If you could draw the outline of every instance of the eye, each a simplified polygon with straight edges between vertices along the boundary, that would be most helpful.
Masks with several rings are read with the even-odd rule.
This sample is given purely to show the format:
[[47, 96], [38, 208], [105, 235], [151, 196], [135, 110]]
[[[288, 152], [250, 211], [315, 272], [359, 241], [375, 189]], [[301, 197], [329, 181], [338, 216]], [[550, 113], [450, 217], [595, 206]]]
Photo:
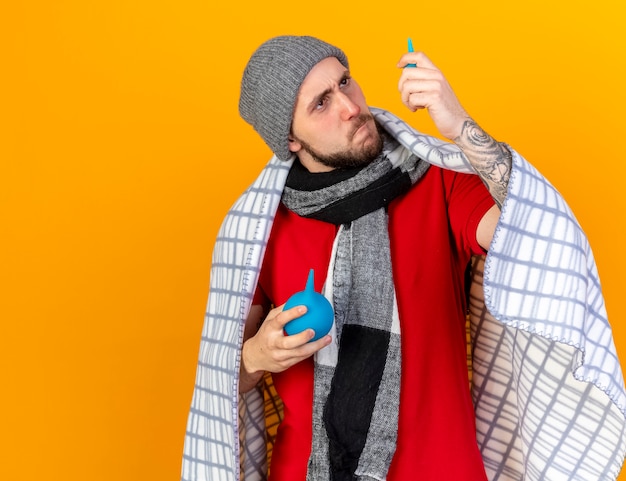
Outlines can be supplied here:
[[341, 87], [344, 87], [349, 85], [351, 80], [351, 77], [347, 76], [341, 79], [340, 84]]
[[324, 97], [320, 98], [315, 105], [315, 109], [318, 110], [323, 109], [326, 104], [328, 99], [325, 95]]

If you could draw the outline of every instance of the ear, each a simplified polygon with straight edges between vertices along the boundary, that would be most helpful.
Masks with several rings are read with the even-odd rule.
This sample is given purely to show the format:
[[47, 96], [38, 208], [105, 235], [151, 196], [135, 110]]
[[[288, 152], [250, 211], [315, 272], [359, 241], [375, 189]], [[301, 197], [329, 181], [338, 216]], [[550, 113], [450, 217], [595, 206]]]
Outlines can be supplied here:
[[288, 146], [290, 151], [294, 153], [295, 153], [299, 152], [302, 148], [302, 144], [298, 141], [291, 135], [289, 135], [288, 138]]

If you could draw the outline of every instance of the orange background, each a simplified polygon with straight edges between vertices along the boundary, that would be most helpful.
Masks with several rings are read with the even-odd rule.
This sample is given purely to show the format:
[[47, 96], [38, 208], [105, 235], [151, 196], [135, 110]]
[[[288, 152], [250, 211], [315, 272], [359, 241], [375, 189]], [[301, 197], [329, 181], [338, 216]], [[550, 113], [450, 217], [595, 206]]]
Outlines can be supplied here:
[[507, 142], [534, 163], [568, 199], [594, 248], [619, 354], [626, 361], [623, 234], [626, 121], [624, 11], [622, 0], [550, 2], [534, 0], [510, 4], [500, 1], [403, 2], [392, 0], [367, 7], [350, 2], [252, 2], [112, 0], [27, 0], [3, 4], [0, 20], [0, 387], [0, 479], [17, 481], [46, 480], [178, 480], [187, 411], [190, 403], [207, 290], [212, 245], [224, 213], [269, 157], [269, 151], [237, 114], [239, 79], [245, 63], [255, 47], [270, 36], [287, 33], [316, 35], [342, 47], [351, 59], [352, 71], [373, 105], [388, 108], [428, 133], [435, 133], [425, 113], [410, 114], [399, 102], [395, 63], [405, 50], [407, 36], [443, 70], [470, 114], [493, 136]]

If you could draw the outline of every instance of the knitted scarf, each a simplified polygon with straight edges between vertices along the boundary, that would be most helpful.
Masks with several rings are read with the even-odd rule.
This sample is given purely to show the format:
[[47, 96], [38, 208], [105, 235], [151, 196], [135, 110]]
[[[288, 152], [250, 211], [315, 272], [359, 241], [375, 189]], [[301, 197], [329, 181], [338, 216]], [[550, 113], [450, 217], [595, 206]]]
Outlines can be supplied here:
[[299, 215], [329, 222], [340, 226], [335, 242], [324, 291], [334, 307], [333, 343], [315, 355], [312, 447], [307, 476], [308, 481], [384, 480], [395, 451], [401, 374], [400, 329], [392, 273], [386, 207], [393, 199], [409, 190], [427, 170], [429, 164], [419, 159], [391, 138], [385, 138], [383, 152], [367, 167], [311, 175], [297, 160], [289, 174], [282, 200], [287, 207]]

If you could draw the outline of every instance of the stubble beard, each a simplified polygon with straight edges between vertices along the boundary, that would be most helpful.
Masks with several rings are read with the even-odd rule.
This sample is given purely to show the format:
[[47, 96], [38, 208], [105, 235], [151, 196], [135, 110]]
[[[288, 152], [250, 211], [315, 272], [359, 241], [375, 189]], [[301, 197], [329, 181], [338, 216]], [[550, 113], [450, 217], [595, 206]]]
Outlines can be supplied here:
[[[300, 139], [297, 140], [301, 145], [303, 150], [309, 154], [314, 160], [325, 166], [335, 169], [343, 169], [361, 167], [368, 165], [379, 156], [383, 148], [383, 139], [381, 133], [380, 126], [376, 122], [377, 135], [373, 142], [369, 143], [359, 150], [351, 149], [329, 154], [322, 153], [314, 149], [311, 145]], [[349, 137], [351, 141], [359, 128], [369, 121], [373, 120], [373, 116], [369, 114], [362, 114], [355, 120], [355, 126]]]

